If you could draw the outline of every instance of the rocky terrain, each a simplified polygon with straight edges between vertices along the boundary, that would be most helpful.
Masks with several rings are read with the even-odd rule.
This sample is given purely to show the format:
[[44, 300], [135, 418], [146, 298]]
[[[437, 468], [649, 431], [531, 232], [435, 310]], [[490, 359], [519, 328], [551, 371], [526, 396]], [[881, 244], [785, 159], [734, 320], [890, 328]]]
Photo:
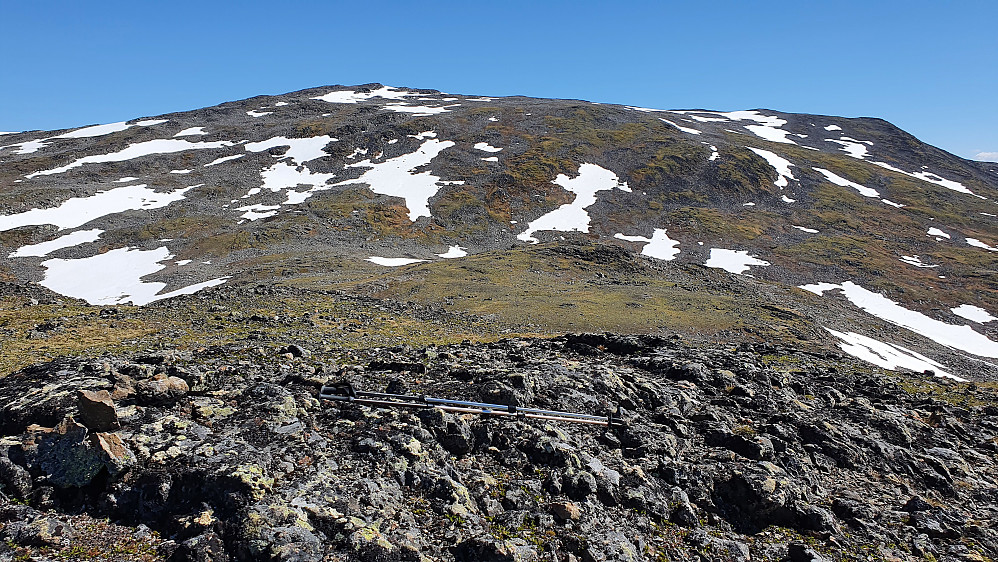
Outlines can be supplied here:
[[[992, 560], [998, 553], [995, 455], [998, 450], [996, 387], [992, 384], [954, 383], [924, 375], [895, 375], [834, 354], [815, 354], [771, 342], [736, 346], [700, 345], [672, 336], [567, 335], [554, 338], [509, 338], [489, 343], [343, 350], [314, 341], [268, 342], [52, 361], [7, 376], [0, 389], [2, 554], [7, 559], [61, 559], [84, 555], [106, 559], [245, 560]], [[622, 405], [628, 426], [617, 429], [554, 423], [484, 419], [430, 410], [415, 412], [321, 403], [315, 396], [326, 380], [348, 380], [366, 390], [400, 392], [596, 413]], [[127, 547], [113, 551], [84, 546], [94, 521], [112, 521]]]
[[[998, 284], [998, 167], [946, 154], [877, 119], [746, 111], [659, 110], [567, 100], [477, 97], [375, 85], [328, 87], [227, 103], [211, 108], [64, 131], [15, 133], [0, 140], [0, 560], [397, 560], [526, 561], [729, 560], [822, 561], [996, 560], [998, 417]], [[621, 406], [627, 425], [613, 428], [323, 403], [317, 393], [329, 381], [348, 381], [365, 390], [399, 392], [604, 415]]]

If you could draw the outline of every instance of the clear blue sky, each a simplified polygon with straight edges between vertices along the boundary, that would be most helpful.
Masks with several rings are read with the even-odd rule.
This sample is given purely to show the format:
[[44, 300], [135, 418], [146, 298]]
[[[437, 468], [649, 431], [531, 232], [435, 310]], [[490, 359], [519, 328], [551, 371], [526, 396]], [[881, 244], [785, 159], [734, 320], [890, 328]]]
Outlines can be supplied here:
[[197, 108], [261, 94], [275, 94], [321, 85], [377, 82], [457, 93], [572, 98], [659, 108], [776, 109], [785, 111], [885, 118], [923, 140], [966, 158], [998, 149], [998, 1], [733, 1], [689, 2], [495, 0], [488, 2], [409, 1], [195, 2], [0, 0], [0, 131], [64, 128]]

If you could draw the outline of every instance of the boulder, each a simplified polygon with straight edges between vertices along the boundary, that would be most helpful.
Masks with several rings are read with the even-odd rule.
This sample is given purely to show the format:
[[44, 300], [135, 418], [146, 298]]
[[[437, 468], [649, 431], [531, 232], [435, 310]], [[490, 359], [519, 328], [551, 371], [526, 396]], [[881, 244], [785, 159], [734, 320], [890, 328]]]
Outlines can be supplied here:
[[103, 432], [119, 430], [121, 426], [110, 393], [106, 390], [93, 391], [89, 390], [81, 390], [77, 393], [80, 421], [91, 431]]

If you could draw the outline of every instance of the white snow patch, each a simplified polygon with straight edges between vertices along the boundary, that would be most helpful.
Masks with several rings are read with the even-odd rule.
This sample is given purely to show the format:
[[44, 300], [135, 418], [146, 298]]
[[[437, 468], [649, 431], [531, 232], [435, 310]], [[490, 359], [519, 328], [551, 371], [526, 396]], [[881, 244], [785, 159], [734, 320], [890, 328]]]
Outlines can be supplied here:
[[734, 274], [742, 274], [747, 271], [752, 266], [767, 266], [771, 265], [770, 263], [752, 256], [748, 255], [748, 251], [739, 251], [727, 249], [711, 248], [710, 256], [705, 264], [707, 267], [723, 269]]
[[802, 231], [802, 232], [814, 234], [815, 233], [819, 233], [819, 231], [815, 229], [807, 228], [802, 226], [792, 225], [792, 228]]
[[575, 198], [571, 203], [565, 204], [529, 223], [525, 231], [516, 236], [518, 240], [537, 244], [538, 240], [532, 236], [537, 231], [546, 230], [589, 232], [590, 217], [585, 209], [596, 203], [598, 191], [610, 190], [625, 184], [611, 171], [594, 164], [585, 163], [580, 166], [578, 175], [573, 179], [562, 173], [552, 182], [575, 194]]
[[48, 139], [40, 139], [36, 140], [26, 141], [19, 143], [17, 143], [0, 147], [0, 149], [6, 148], [19, 147], [14, 153], [17, 154], [30, 154], [36, 152], [40, 149], [45, 147], [49, 144], [44, 141]]
[[225, 162], [230, 161], [236, 160], [244, 157], [244, 154], [238, 154], [236, 155], [221, 157], [210, 162], [204, 165], [204, 167], [208, 167], [217, 165]]
[[272, 114], [274, 112], [262, 112], [254, 110], [250, 110], [245, 113], [248, 115], [256, 118], [261, 117]]
[[826, 141], [841, 145], [841, 149], [847, 153], [852, 157], [863, 160], [868, 153], [867, 145], [863, 144], [870, 141], [857, 141], [848, 137], [842, 137], [838, 140], [834, 139], [825, 139]]
[[440, 178], [429, 171], [414, 173], [415, 169], [428, 164], [445, 149], [454, 146], [454, 142], [428, 138], [415, 152], [386, 160], [379, 163], [372, 163], [370, 159], [347, 165], [347, 167], [365, 167], [370, 168], [358, 178], [343, 181], [335, 185], [343, 185], [366, 183], [375, 193], [404, 198], [409, 212], [409, 217], [412, 222], [422, 216], [431, 216], [427, 201], [436, 194], [439, 188]]
[[481, 158], [482, 161], [491, 162], [498, 162], [498, 157], [485, 157]]
[[337, 103], [354, 104], [377, 97], [382, 99], [401, 100], [409, 96], [417, 95], [403, 90], [385, 86], [376, 90], [369, 92], [335, 91], [321, 96], [310, 98], [331, 103]]
[[153, 126], [168, 122], [168, 119], [151, 119], [147, 120], [139, 121], [132, 125], [137, 126], [146, 127]]
[[375, 256], [372, 256], [364, 260], [380, 265], [390, 267], [395, 267], [407, 265], [415, 263], [427, 261], [428, 260], [409, 258], [391, 258]]
[[[266, 189], [275, 192], [293, 188], [299, 185], [306, 185], [313, 186], [313, 192], [329, 188], [324, 185], [336, 175], [331, 173], [314, 173], [304, 166], [297, 167], [284, 162], [279, 162], [261, 172], [263, 183], [260, 189]], [[252, 191], [246, 195], [250, 196], [256, 193]]]
[[260, 204], [255, 204], [237, 208], [236, 210], [246, 211], [240, 216], [251, 221], [252, 221], [273, 216], [277, 214], [280, 205], [274, 205], [272, 206]]
[[728, 121], [728, 119], [724, 118], [710, 117], [706, 117], [693, 114], [690, 114], [687, 116], [696, 121], [701, 122], [721, 122]]
[[984, 309], [973, 305], [963, 304], [959, 306], [951, 309], [953, 313], [966, 319], [982, 324], [998, 320], [998, 317], [993, 316]]
[[756, 203], [752, 202], [746, 202], [748, 203], [743, 203], [743, 206], [751, 207], [756, 205]]
[[790, 144], [798, 144], [786, 137], [792, 133], [779, 128], [787, 122], [787, 121], [778, 117], [764, 115], [754, 110], [741, 110], [743, 111], [725, 112], [720, 112], [716, 114], [732, 120], [750, 120], [759, 123], [759, 125], [746, 125], [745, 128], [761, 138], [774, 142]]
[[719, 156], [719, 154], [718, 150], [716, 146], [710, 145], [709, 147], [712, 152], [712, 153], [708, 160], [712, 161], [716, 160]]
[[400, 113], [411, 113], [417, 116], [427, 116], [450, 111], [448, 108], [453, 107], [460, 104], [441, 107], [423, 106], [416, 106], [400, 104], [388, 104], [384, 106], [385, 109]]
[[198, 126], [200, 127], [193, 127], [185, 129], [173, 135], [174, 137], [191, 136], [203, 135], [207, 135], [208, 133], [204, 131], [204, 127]]
[[49, 175], [61, 173], [91, 163], [121, 162], [149, 155], [175, 153], [190, 150], [215, 149], [230, 146], [234, 144], [228, 141], [202, 142], [193, 143], [182, 139], [157, 139], [133, 144], [117, 152], [100, 155], [87, 156], [63, 166], [48, 170], [36, 172], [24, 177], [31, 178], [42, 175]]
[[672, 121], [660, 117], [660, 120], [676, 128], [685, 133], [697, 135], [701, 134], [701, 131], [691, 128], [682, 126]]
[[905, 255], [900, 258], [900, 261], [913, 266], [921, 268], [935, 268], [940, 266], [938, 265], [932, 265], [926, 264], [921, 261], [919, 256], [909, 256]]
[[903, 347], [886, 343], [852, 332], [845, 333], [825, 328], [828, 332], [843, 341], [838, 345], [842, 350], [852, 356], [885, 369], [892, 370], [903, 368], [918, 372], [932, 370], [938, 376], [948, 377], [958, 380], [965, 380], [946, 372], [947, 367], [918, 353]]
[[986, 244], [975, 238], [966, 238], [966, 243], [971, 246], [980, 248], [985, 249], [991, 251], [998, 251], [998, 247], [990, 246]]
[[178, 174], [182, 175], [191, 173], [193, 171], [189, 169], [180, 169], [178, 170], [172, 170], [168, 173], [174, 174]]
[[781, 196], [782, 201], [789, 204], [790, 203], [794, 203], [797, 201], [785, 195]]
[[821, 168], [812, 168], [816, 171], [824, 175], [826, 179], [832, 183], [840, 186], [853, 188], [862, 195], [866, 197], [874, 197], [879, 198], [880, 194], [875, 189], [869, 188], [843, 178], [828, 170]]
[[279, 101], [275, 103], [275, 107], [280, 107], [289, 105], [289, 102]]
[[750, 150], [767, 161], [776, 171], [778, 175], [778, 179], [774, 181], [775, 185], [781, 188], [788, 186], [788, 180], [796, 180], [789, 167], [794, 165], [786, 159], [772, 152], [757, 148], [747, 147]]
[[183, 266], [188, 264], [192, 262], [192, 260], [188, 259], [184, 259], [186, 260], [179, 260], [175, 262], [177, 266]]
[[77, 231], [52, 240], [36, 244], [23, 246], [14, 252], [8, 255], [9, 258], [24, 257], [43, 257], [54, 251], [96, 241], [104, 231], [99, 229], [94, 229], [90, 230]]
[[928, 172], [908, 172], [893, 166], [884, 162], [872, 162], [876, 165], [889, 170], [944, 187], [951, 190], [971, 195], [983, 199], [984, 197], [976, 195], [961, 183], [943, 178], [935, 174]]
[[887, 199], [881, 199], [881, 202], [890, 206], [897, 208], [902, 208], [906, 205], [896, 203]]
[[136, 305], [144, 305], [154, 301], [184, 294], [190, 294], [202, 289], [224, 283], [227, 278], [220, 278], [188, 286], [168, 293], [160, 294], [167, 284], [160, 282], [142, 282], [143, 277], [157, 272], [167, 267], [159, 262], [172, 258], [166, 246], [147, 251], [127, 248], [116, 249], [88, 258], [71, 260], [63, 259], [49, 259], [40, 264], [46, 268], [45, 278], [40, 284], [60, 294], [85, 300], [93, 305], [110, 305], [131, 302]]
[[829, 125], [824, 127], [824, 130], [829, 131], [839, 131], [843, 130], [837, 125]]
[[980, 356], [993, 358], [998, 357], [998, 343], [975, 331], [971, 327], [964, 325], [952, 325], [929, 317], [919, 312], [907, 309], [892, 301], [881, 294], [870, 291], [848, 280], [840, 285], [828, 284], [807, 285], [800, 287], [820, 295], [827, 291], [839, 289], [851, 303], [872, 315], [893, 324], [903, 327], [928, 338], [941, 345], [971, 353]]
[[131, 126], [124, 122], [120, 122], [86, 127], [56, 136], [51, 138], [86, 138], [106, 135], [128, 129]]
[[437, 254], [438, 257], [448, 259], [458, 258], [467, 256], [465, 249], [458, 245], [450, 246], [447, 252], [441, 254]]
[[487, 152], [493, 153], [498, 152], [503, 150], [503, 148], [494, 147], [490, 145], [486, 142], [479, 142], [474, 145], [475, 149]]
[[117, 180], [114, 180], [114, 183], [125, 183], [137, 180], [139, 178], [128, 176], [130, 177], [124, 177]]
[[288, 150], [283, 155], [275, 155], [275, 158], [290, 158], [298, 165], [328, 155], [322, 150], [327, 144], [339, 140], [327, 135], [308, 138], [289, 138], [282, 136], [246, 144], [245, 149], [251, 152], [261, 152], [275, 147], [288, 146]]
[[950, 239], [951, 237], [949, 234], [935, 227], [930, 227], [927, 232], [927, 235], [932, 236], [939, 238], [943, 238]]
[[42, 209], [36, 209], [11, 215], [0, 216], [0, 232], [24, 226], [51, 224], [55, 225], [61, 230], [78, 227], [100, 217], [132, 210], [161, 208], [184, 198], [184, 194], [194, 187], [188, 187], [170, 192], [160, 193], [149, 188], [144, 184], [116, 188], [87, 197], [69, 199], [57, 207]]
[[666, 229], [656, 229], [653, 230], [652, 238], [648, 238], [641, 236], [627, 236], [620, 233], [615, 234], [615, 238], [627, 241], [646, 243], [640, 254], [665, 261], [673, 260], [681, 252], [678, 247], [681, 242], [671, 239], [667, 236]]

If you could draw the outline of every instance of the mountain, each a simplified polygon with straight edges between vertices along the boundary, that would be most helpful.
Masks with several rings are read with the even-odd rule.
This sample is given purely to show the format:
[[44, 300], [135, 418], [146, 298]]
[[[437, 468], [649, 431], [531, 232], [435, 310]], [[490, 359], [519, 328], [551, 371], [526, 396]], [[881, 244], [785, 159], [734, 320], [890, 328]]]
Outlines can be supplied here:
[[[792, 114], [775, 111], [662, 110], [569, 100], [470, 96], [373, 85], [319, 88], [73, 130], [0, 135], [0, 396], [4, 397], [0, 467], [2, 493], [31, 505], [0, 507], [12, 555], [66, 553], [95, 532], [95, 518], [112, 517], [135, 557], [408, 560], [423, 557], [480, 560], [681, 558], [699, 550], [706, 559], [848, 559], [874, 547], [883, 559], [994, 557], [994, 422], [998, 348], [998, 164], [967, 161], [928, 145], [881, 119]], [[619, 433], [516, 422], [501, 428], [463, 418], [333, 407], [316, 400], [322, 382], [343, 377], [369, 389], [400, 388], [452, 397], [591, 412], [623, 405], [631, 425]], [[93, 421], [102, 407], [110, 426]]]

